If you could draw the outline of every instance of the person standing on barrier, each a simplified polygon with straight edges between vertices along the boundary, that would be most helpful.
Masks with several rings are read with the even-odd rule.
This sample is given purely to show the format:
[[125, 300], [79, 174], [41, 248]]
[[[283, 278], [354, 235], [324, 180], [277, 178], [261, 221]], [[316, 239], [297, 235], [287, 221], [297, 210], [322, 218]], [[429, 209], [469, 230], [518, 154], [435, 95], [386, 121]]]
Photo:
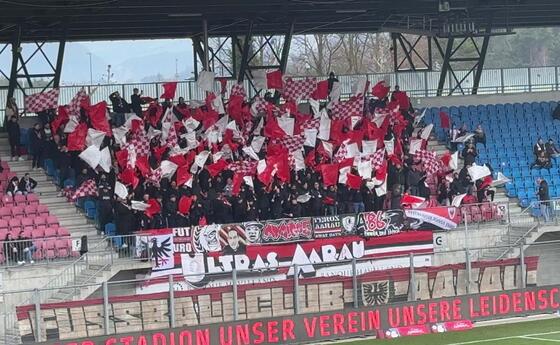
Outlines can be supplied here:
[[550, 200], [548, 184], [546, 180], [545, 180], [541, 178], [537, 179], [538, 188], [538, 192], [537, 194], [539, 199], [540, 205], [540, 210], [545, 222], [549, 222], [550, 221], [550, 217], [549, 200]]

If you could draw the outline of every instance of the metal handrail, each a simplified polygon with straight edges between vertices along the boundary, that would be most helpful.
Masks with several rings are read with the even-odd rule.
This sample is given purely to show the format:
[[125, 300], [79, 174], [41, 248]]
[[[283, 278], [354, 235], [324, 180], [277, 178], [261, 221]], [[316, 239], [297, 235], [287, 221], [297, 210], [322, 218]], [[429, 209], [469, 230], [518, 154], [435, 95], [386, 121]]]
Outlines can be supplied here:
[[519, 246], [522, 242], [525, 243], [526, 237], [537, 228], [539, 227], [539, 224], [535, 224], [535, 225], [531, 227], [528, 231], [524, 233], [522, 237], [521, 237], [516, 241], [505, 251], [500, 255], [498, 256], [497, 260], [499, 260], [506, 256], [511, 250], [517, 246]]

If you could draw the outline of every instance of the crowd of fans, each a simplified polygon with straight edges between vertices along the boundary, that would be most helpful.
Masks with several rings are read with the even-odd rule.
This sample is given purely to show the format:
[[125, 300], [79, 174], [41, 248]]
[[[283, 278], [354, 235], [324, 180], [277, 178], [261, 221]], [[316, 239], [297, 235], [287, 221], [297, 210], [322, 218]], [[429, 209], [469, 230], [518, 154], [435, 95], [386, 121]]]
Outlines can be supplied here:
[[[424, 123], [420, 121], [413, 125], [418, 113], [410, 106], [398, 110], [403, 120], [401, 130], [393, 122], [388, 128], [383, 140], [396, 139], [396, 145], [402, 145], [400, 157], [387, 160], [386, 193], [378, 193], [384, 182], [374, 185], [362, 182], [359, 188], [352, 188], [343, 182], [325, 187], [318, 165], [329, 161], [317, 148], [305, 147], [306, 168], [298, 171], [291, 170], [288, 179], [274, 178], [269, 185], [254, 177], [252, 185], [242, 184], [236, 192], [234, 172], [226, 169], [215, 175], [204, 168], [193, 174], [192, 184], [185, 183], [178, 185], [175, 176], [163, 178], [158, 182], [140, 175], [136, 186], [128, 186], [126, 199], [115, 196], [115, 183], [123, 170], [114, 154], [123, 148], [112, 137], [106, 136], [100, 148], [109, 147], [113, 165], [108, 173], [92, 168], [78, 157], [80, 151], [68, 151], [68, 137], [63, 125], [52, 131], [50, 126], [57, 115], [55, 109], [39, 113], [40, 122], [29, 130], [30, 153], [33, 159], [33, 168], [40, 169], [44, 159], [51, 159], [59, 172], [60, 183], [75, 174], [76, 188], [92, 178], [96, 181], [98, 222], [101, 230], [110, 222], [116, 223], [117, 234], [128, 234], [140, 229], [186, 226], [215, 223], [220, 224], [258, 220], [353, 213], [407, 207], [400, 202], [405, 194], [424, 198], [427, 203], [450, 205], [456, 196], [464, 194], [463, 203], [472, 203], [493, 200], [495, 194], [487, 180], [472, 181], [468, 169], [474, 162], [477, 155], [475, 143], [485, 144], [485, 135], [481, 125], [475, 129], [473, 139], [466, 144], [461, 155], [464, 160], [464, 167], [456, 172], [446, 168], [430, 176], [417, 156], [408, 154], [411, 139], [419, 138]], [[144, 120], [142, 127], [146, 132], [162, 129], [162, 117], [155, 123], [150, 121], [151, 111], [161, 105], [162, 113], [171, 108], [176, 122], [190, 118], [194, 110], [180, 97], [176, 103], [167, 98], [159, 104], [157, 100], [147, 99], [140, 90], [134, 89], [130, 104], [117, 92], [110, 95], [111, 109], [110, 124], [113, 129], [124, 125], [131, 112]], [[376, 111], [389, 105], [400, 91], [397, 85], [392, 95], [367, 100], [363, 112], [364, 119], [352, 128], [345, 127], [342, 131], [364, 130]], [[159, 135], [150, 139], [149, 167], [156, 170], [162, 160], [169, 158], [171, 149], [162, 147]], [[13, 159], [19, 159], [19, 128], [17, 115], [13, 114], [7, 124]], [[13, 194], [31, 192], [37, 183], [27, 176], [20, 181], [11, 181], [8, 191]], [[250, 160], [242, 150], [242, 145], [232, 144], [231, 161], [238, 162]], [[151, 213], [132, 207], [132, 201], [141, 201], [148, 204], [156, 199], [158, 207]], [[452, 151], [458, 149], [453, 139], [468, 134], [464, 125], [459, 129], [451, 128], [450, 133]], [[178, 146], [182, 149], [188, 146], [184, 126], [178, 129]], [[249, 142], [261, 118], [267, 118], [262, 112], [250, 122]], [[78, 122], [91, 125], [87, 111], [82, 106]], [[279, 106], [279, 97], [266, 94], [265, 102]], [[183, 197], [190, 198], [186, 211], [181, 203]], [[329, 92], [336, 79], [334, 74], [329, 77]], [[200, 123], [196, 133], [198, 140], [203, 141]], [[260, 159], [265, 158], [267, 153], [265, 148], [257, 153]], [[243, 106], [249, 108], [252, 102], [244, 101]], [[435, 190], [430, 190], [428, 181], [436, 186]], [[150, 103], [147, 112], [142, 109], [146, 103]], [[357, 174], [355, 167], [349, 173]]]

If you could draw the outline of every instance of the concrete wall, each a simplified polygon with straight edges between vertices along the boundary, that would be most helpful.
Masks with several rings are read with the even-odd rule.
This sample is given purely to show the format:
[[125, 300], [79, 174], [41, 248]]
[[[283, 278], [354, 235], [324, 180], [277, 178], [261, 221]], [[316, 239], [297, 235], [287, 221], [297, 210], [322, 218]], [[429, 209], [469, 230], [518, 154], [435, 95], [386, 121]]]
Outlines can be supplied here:
[[[471, 261], [477, 261], [481, 255], [481, 251], [474, 248], [482, 248], [495, 245], [499, 240], [501, 236], [507, 234], [507, 226], [503, 225], [494, 225], [496, 226], [476, 227], [470, 227], [466, 230], [462, 227], [455, 230], [444, 232], [434, 232], [434, 256], [433, 265], [437, 266], [450, 264], [463, 263], [466, 261], [465, 247], [469, 248]], [[453, 251], [453, 252], [442, 254], [437, 254], [445, 251]], [[468, 246], [464, 245], [468, 242]]]
[[560, 100], [560, 92], [556, 91], [552, 92], [543, 92], [521, 93], [502, 94], [482, 95], [449, 96], [439, 97], [431, 97], [417, 98], [413, 99], [413, 104], [415, 108], [430, 107], [455, 106], [468, 105], [475, 105], [498, 104], [510, 103], [529, 102], [556, 101]]

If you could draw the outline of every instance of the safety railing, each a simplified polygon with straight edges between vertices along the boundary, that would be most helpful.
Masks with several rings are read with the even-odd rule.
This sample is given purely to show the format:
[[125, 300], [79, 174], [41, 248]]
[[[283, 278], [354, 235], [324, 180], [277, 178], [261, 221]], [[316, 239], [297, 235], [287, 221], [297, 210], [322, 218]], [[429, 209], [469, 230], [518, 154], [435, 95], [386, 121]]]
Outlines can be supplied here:
[[[247, 270], [233, 269], [205, 275], [204, 280], [193, 274], [174, 274], [148, 279], [137, 279], [83, 284], [63, 287], [67, 290], [93, 290], [85, 304], [49, 304], [48, 296], [61, 288], [47, 288], [19, 291], [7, 291], [0, 294], [4, 301], [11, 300], [19, 293], [33, 296], [28, 304], [4, 305], [3, 312], [4, 321], [0, 337], [8, 345], [14, 336], [22, 338], [24, 342], [45, 341], [48, 331], [50, 340], [76, 338], [76, 331], [82, 336], [118, 334], [134, 331], [163, 329], [185, 324], [190, 317], [195, 322], [207, 323], [256, 318], [262, 318], [266, 310], [282, 315], [294, 315], [325, 310], [336, 310], [349, 306], [358, 307], [388, 305], [404, 301], [424, 300], [453, 294], [457, 296], [500, 289], [507, 290], [540, 285], [539, 279], [548, 265], [540, 265], [540, 258], [525, 253], [531, 250], [538, 252], [546, 246], [551, 250], [560, 248], [560, 240], [532, 244], [533, 248], [521, 243], [516, 247], [518, 255], [508, 260], [485, 260], [473, 258], [472, 252], [482, 248], [467, 248], [433, 254], [433, 261], [439, 255], [455, 254], [463, 259], [450, 265], [434, 265], [430, 254], [393, 255], [382, 258], [355, 258], [330, 262], [283, 266], [274, 275], [269, 268]], [[426, 279], [428, 271], [434, 281], [458, 277], [451, 287], [431, 289]], [[165, 291], [152, 294], [141, 289], [154, 284], [163, 285]], [[189, 308], [189, 298], [196, 296], [198, 313]], [[219, 305], [220, 313], [212, 313], [212, 304]], [[261, 299], [262, 309], [252, 304]], [[267, 303], [267, 298], [277, 299], [276, 303]], [[128, 323], [117, 324], [118, 320], [129, 319]], [[494, 249], [509, 249], [506, 245]], [[263, 279], [253, 282], [250, 277]], [[52, 321], [61, 316], [60, 322]], [[65, 327], [70, 322], [74, 327]], [[88, 324], [97, 326], [88, 329]], [[199, 284], [188, 284], [196, 280]], [[493, 282], [496, 278], [504, 281]], [[560, 283], [559, 275], [555, 283]], [[504, 272], [496, 275], [492, 272]]]
[[[365, 76], [372, 84], [384, 79], [391, 85], [399, 85], [402, 90], [406, 90], [411, 97], [433, 97], [438, 95], [439, 91], [445, 96], [450, 94], [454, 95], [471, 94], [473, 89], [473, 79], [468, 77], [470, 71], [464, 70], [454, 71], [459, 81], [466, 77], [462, 85], [462, 89], [456, 88], [452, 77], [447, 78], [448, 82], [442, 90], [438, 90], [440, 71], [425, 71], [390, 73], [378, 73], [355, 75], [342, 75], [338, 76], [341, 86], [341, 92], [344, 97], [351, 94], [352, 85], [354, 80]], [[530, 92], [559, 91], [559, 67], [555, 66], [547, 67], [484, 69], [477, 89], [479, 94], [496, 94]], [[162, 82], [95, 85], [70, 85], [61, 87], [59, 104], [67, 104], [76, 93], [84, 86], [90, 94], [93, 103], [108, 99], [108, 95], [117, 90], [126, 98], [131, 95], [134, 88], [143, 89], [145, 95], [155, 97], [162, 93]], [[187, 80], [178, 82], [177, 97], [181, 96], [188, 100], [201, 100], [205, 98], [204, 92], [199, 88], [194, 80]], [[3, 113], [7, 98], [7, 89], [0, 89], [0, 121], [4, 118]], [[20, 108], [24, 109], [24, 93], [17, 89], [14, 95]], [[245, 81], [244, 85], [249, 97], [255, 96], [255, 92], [250, 86], [249, 82]], [[42, 88], [29, 88], [24, 91], [28, 94], [40, 92]], [[235, 81], [229, 79], [226, 88], [230, 90]], [[219, 82], [216, 82], [215, 89], [220, 90]], [[326, 78], [319, 75], [319, 79]]]

